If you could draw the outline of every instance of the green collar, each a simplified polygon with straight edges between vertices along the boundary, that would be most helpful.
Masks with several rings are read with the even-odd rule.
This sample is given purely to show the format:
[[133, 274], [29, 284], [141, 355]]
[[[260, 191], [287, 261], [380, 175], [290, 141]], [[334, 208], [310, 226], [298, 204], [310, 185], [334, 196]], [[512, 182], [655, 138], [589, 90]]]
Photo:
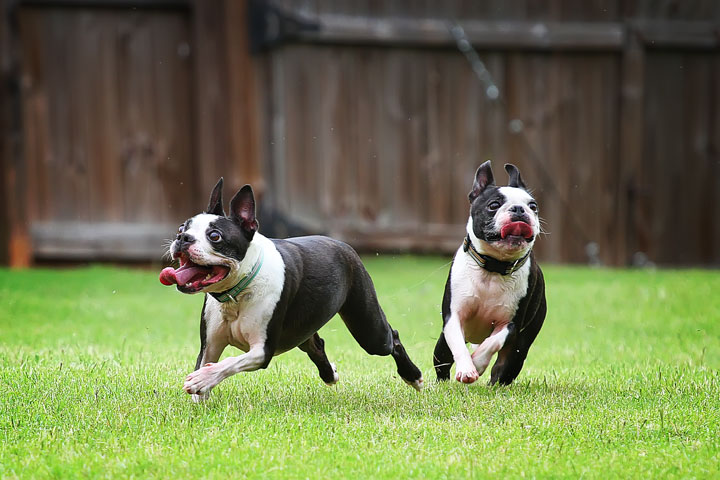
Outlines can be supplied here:
[[236, 285], [227, 291], [221, 293], [209, 292], [218, 302], [224, 303], [230, 300], [236, 302], [237, 295], [247, 288], [258, 273], [264, 261], [264, 250], [261, 250], [260, 256], [249, 273], [244, 275]]

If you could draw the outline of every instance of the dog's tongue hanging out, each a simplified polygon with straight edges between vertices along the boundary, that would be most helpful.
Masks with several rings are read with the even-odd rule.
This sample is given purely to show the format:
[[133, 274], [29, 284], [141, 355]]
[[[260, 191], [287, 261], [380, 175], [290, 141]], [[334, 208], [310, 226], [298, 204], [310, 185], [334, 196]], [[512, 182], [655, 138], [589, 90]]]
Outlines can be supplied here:
[[501, 238], [504, 239], [508, 236], [520, 236], [524, 238], [529, 239], [533, 237], [532, 229], [529, 224], [521, 221], [517, 221], [504, 225], [501, 229]]
[[184, 285], [198, 278], [195, 277], [204, 278], [207, 274], [207, 269], [199, 267], [190, 267], [182, 266], [177, 269], [170, 267], [165, 268], [161, 271], [159, 279], [161, 283], [168, 286], [175, 284]]
[[207, 266], [198, 265], [190, 261], [185, 258], [181, 257], [181, 264], [179, 268], [175, 269], [171, 267], [167, 267], [160, 272], [159, 281], [164, 285], [185, 285], [192, 284], [195, 286], [202, 286], [217, 282], [223, 279], [230, 270], [226, 267], [221, 265]]

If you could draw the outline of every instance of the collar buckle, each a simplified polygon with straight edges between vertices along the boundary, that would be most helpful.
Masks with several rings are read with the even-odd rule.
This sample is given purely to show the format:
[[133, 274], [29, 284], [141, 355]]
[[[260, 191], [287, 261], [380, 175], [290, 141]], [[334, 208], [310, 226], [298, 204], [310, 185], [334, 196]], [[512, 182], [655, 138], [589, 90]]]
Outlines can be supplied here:
[[516, 260], [508, 266], [504, 274], [504, 275], [508, 275], [516, 271], [516, 267], [518, 263], [521, 259], [524, 259], [524, 257], [522, 257]]

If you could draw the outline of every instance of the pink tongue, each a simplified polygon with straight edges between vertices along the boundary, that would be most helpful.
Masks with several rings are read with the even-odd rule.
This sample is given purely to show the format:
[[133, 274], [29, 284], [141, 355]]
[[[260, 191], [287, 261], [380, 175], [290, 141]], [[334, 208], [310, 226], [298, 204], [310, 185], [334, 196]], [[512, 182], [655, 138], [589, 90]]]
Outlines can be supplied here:
[[501, 228], [501, 238], [505, 239], [508, 235], [517, 236], [521, 236], [525, 238], [530, 238], [533, 236], [532, 229], [528, 224], [524, 222], [519, 221], [507, 224]]
[[206, 269], [199, 267], [190, 267], [176, 270], [171, 267], [167, 267], [161, 271], [159, 278], [160, 282], [165, 285], [171, 285], [175, 284], [184, 285], [197, 275], [206, 275]]

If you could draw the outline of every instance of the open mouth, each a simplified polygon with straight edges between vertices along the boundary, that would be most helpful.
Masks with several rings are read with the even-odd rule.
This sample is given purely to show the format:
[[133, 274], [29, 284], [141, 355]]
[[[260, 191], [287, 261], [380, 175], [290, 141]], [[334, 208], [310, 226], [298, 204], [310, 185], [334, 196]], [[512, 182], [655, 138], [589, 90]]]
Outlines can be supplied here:
[[502, 227], [500, 233], [501, 239], [519, 240], [522, 239], [529, 242], [534, 236], [532, 228], [527, 222], [517, 221], [506, 224]]
[[222, 265], [200, 265], [191, 261], [187, 254], [181, 253], [176, 257], [180, 259], [180, 266], [176, 269], [172, 267], [168, 267], [162, 270], [159, 277], [160, 282], [165, 285], [177, 285], [178, 290], [184, 293], [195, 293], [210, 285], [214, 284], [224, 279], [229, 272], [229, 268]]

